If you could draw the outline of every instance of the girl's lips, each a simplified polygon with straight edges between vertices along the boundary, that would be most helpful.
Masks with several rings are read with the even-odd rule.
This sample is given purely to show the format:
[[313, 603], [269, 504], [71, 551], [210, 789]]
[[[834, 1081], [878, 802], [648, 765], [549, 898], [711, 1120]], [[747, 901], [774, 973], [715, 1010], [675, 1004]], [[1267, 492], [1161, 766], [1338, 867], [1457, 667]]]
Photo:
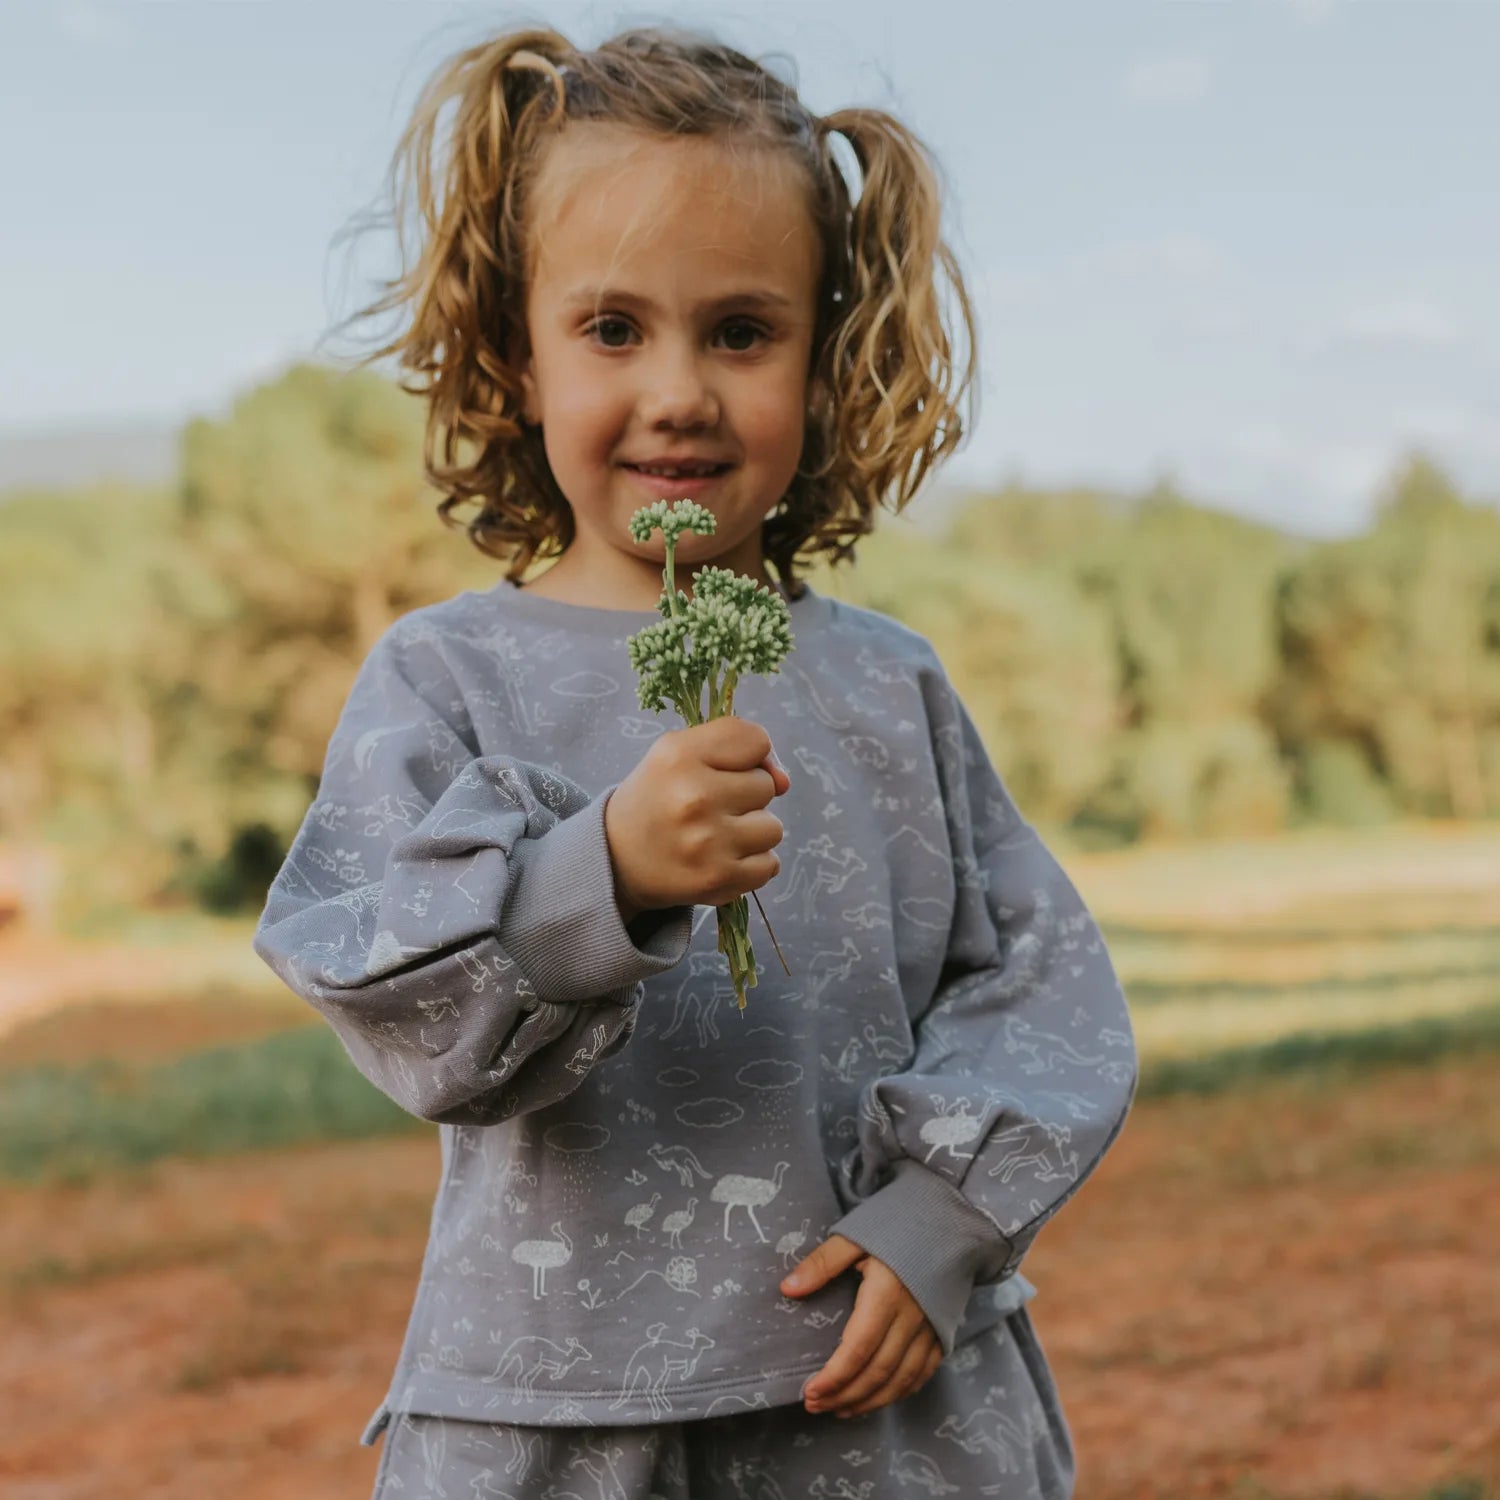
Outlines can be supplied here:
[[655, 498], [671, 500], [686, 498], [695, 499], [732, 474], [733, 466], [714, 474], [676, 477], [647, 473], [627, 465], [622, 465], [628, 475]]

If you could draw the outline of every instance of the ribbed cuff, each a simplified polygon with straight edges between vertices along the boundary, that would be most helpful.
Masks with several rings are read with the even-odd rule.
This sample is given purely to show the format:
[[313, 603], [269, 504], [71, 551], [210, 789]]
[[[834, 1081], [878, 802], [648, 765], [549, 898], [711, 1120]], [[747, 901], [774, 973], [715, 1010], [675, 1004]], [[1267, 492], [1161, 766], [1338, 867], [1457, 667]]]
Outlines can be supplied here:
[[620, 918], [604, 825], [605, 806], [617, 783], [572, 816], [561, 820], [542, 837], [517, 840], [511, 858], [511, 881], [497, 931], [502, 949], [516, 960], [543, 1001], [576, 1002], [614, 998], [628, 1004], [639, 981], [668, 969], [682, 960], [692, 939], [693, 906], [664, 908], [641, 946], [637, 946]]
[[990, 1220], [976, 1209], [949, 1180], [911, 1158], [896, 1161], [892, 1180], [830, 1226], [829, 1233], [841, 1234], [887, 1265], [897, 1275], [930, 1320], [946, 1355], [953, 1351], [955, 1335], [976, 1282], [982, 1277], [994, 1278], [1009, 1258], [1009, 1245]]

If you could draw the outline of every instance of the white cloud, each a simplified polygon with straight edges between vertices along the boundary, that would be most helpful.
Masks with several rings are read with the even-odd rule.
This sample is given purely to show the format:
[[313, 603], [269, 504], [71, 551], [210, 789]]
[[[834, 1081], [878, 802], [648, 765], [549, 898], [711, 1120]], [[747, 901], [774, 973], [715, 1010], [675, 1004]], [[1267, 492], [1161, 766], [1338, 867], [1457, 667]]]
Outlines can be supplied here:
[[1450, 402], [1436, 401], [1409, 407], [1397, 416], [1398, 425], [1417, 436], [1437, 441], [1448, 441], [1466, 436], [1479, 429], [1478, 414], [1470, 408]]
[[1419, 300], [1371, 305], [1351, 311], [1334, 328], [1324, 343], [1340, 347], [1400, 349], [1421, 348], [1450, 348], [1461, 342], [1461, 335], [1451, 315], [1433, 304]]
[[[202, 402], [198, 405], [207, 415], [211, 406], [215, 415], [227, 414], [235, 402], [256, 388], [279, 380], [293, 364], [312, 358], [312, 352], [305, 346], [271, 332], [263, 341], [248, 341], [235, 348], [224, 350], [224, 378], [218, 383], [219, 397], [218, 402]], [[388, 368], [379, 371], [388, 375], [394, 373]]]
[[1492, 471], [1500, 464], [1500, 411], [1486, 412], [1471, 404], [1441, 399], [1416, 404], [1396, 413], [1391, 424], [1394, 431], [1407, 441], [1427, 446], [1442, 460], [1444, 456], [1452, 456], [1472, 465], [1484, 467]]
[[1365, 523], [1374, 495], [1399, 458], [1401, 444], [1390, 439], [1355, 436], [1317, 436], [1289, 431], [1274, 422], [1249, 425], [1229, 434], [1218, 457], [1210, 454], [1202, 467], [1206, 483], [1257, 497], [1250, 508], [1263, 518], [1302, 533], [1325, 536], [1352, 533]]
[[1189, 103], [1205, 97], [1209, 91], [1212, 77], [1211, 66], [1205, 58], [1185, 54], [1140, 60], [1131, 66], [1123, 80], [1122, 92], [1129, 101], [1140, 103]]
[[1457, 329], [1446, 313], [1428, 303], [1403, 303], [1367, 308], [1353, 313], [1346, 321], [1344, 330], [1347, 337], [1370, 342], [1423, 344], [1437, 346], [1451, 346], [1459, 341]]
[[1124, 304], [1143, 309], [1155, 308], [1170, 319], [1176, 331], [1190, 338], [1218, 338], [1244, 331], [1242, 267], [1227, 250], [1215, 242], [1187, 232], [1168, 232], [1149, 239], [1105, 243], [1075, 250], [1040, 263], [1010, 264], [991, 262], [972, 268], [971, 284], [984, 316], [1031, 319], [1047, 308], [1076, 322], [1081, 308]]
[[1339, 4], [1341, 0], [1284, 0], [1284, 2], [1299, 20], [1307, 24], [1315, 25], [1327, 20]]
[[1215, 297], [1164, 315], [1162, 325], [1164, 331], [1189, 339], [1217, 340], [1245, 337], [1255, 331], [1249, 311], [1242, 304]]
[[1316, 535], [1346, 535], [1367, 525], [1375, 501], [1412, 448], [1423, 448], [1453, 477], [1461, 492], [1472, 498], [1500, 499], [1500, 414], [1460, 399], [1436, 398], [1386, 412], [1373, 411], [1362, 430], [1336, 432], [1289, 429], [1274, 421], [1240, 427], [1223, 442], [1202, 449], [1203, 493], [1232, 493], [1247, 510], [1301, 533]]
[[1039, 269], [993, 264], [978, 264], [967, 270], [972, 286], [989, 306], [996, 309], [1023, 309], [1035, 306], [1049, 291], [1048, 276]]
[[1185, 232], [1168, 232], [1149, 240], [1120, 242], [1087, 248], [1069, 257], [1068, 266], [1093, 278], [1102, 275], [1129, 280], [1167, 278], [1179, 281], [1205, 282], [1223, 279], [1232, 269], [1232, 259], [1222, 246], [1200, 236]]
[[68, 0], [56, 10], [57, 21], [64, 34], [74, 41], [86, 46], [107, 47], [121, 45], [129, 40], [129, 28], [117, 10], [111, 11], [96, 3], [89, 3], [85, 0]]

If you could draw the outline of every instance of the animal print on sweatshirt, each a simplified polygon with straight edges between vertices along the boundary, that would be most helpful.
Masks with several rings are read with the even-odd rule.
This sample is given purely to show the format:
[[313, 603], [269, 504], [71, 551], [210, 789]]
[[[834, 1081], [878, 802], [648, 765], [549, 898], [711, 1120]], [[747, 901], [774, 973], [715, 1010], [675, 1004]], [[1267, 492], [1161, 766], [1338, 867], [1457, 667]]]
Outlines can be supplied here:
[[859, 1284], [854, 1272], [797, 1301], [780, 1295], [779, 1279], [812, 1246], [837, 1231], [892, 1267], [928, 1315], [946, 1351], [1017, 1309], [1034, 1291], [1017, 1271], [1035, 1235], [1091, 1172], [1124, 1122], [1137, 1074], [1131, 1022], [1100, 932], [1068, 878], [1014, 805], [930, 643], [898, 621], [806, 589], [790, 606], [795, 648], [777, 675], [742, 680], [735, 711], [767, 728], [792, 781], [772, 809], [785, 825], [780, 873], [758, 892], [792, 972], [785, 973], [751, 903], [760, 980], [739, 1012], [710, 907], [672, 907], [624, 928], [615, 901], [603, 809], [655, 737], [681, 723], [640, 709], [624, 641], [657, 614], [569, 605], [504, 583], [413, 611], [389, 628], [362, 665], [329, 744], [320, 787], [270, 892], [254, 941], [265, 962], [327, 1019], [360, 1072], [409, 1112], [440, 1124], [441, 1170], [421, 1280], [385, 1409], [524, 1425], [667, 1423], [792, 1402], [836, 1347]]

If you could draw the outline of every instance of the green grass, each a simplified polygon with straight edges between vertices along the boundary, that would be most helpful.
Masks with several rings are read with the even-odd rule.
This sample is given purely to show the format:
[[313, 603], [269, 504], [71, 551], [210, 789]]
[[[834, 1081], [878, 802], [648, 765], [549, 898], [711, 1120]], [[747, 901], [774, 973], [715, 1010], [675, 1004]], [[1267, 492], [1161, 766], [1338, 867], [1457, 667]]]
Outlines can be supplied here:
[[[1331, 1080], [1371, 1068], [1415, 1064], [1468, 1050], [1500, 1053], [1500, 912], [1492, 876], [1500, 829], [1424, 827], [1140, 850], [1079, 861], [1129, 1002], [1144, 1069], [1141, 1098], [1224, 1091], [1276, 1078]], [[357, 1073], [326, 1024], [272, 980], [250, 947], [253, 920], [181, 911], [120, 911], [99, 916], [97, 935], [153, 956], [139, 1002], [63, 1007], [9, 1034], [0, 1048], [0, 1179], [78, 1178], [174, 1155], [209, 1155], [425, 1129]], [[163, 986], [160, 970], [182, 979]]]
[[1208, 1094], [1289, 1075], [1315, 1075], [1329, 1082], [1380, 1067], [1420, 1065], [1461, 1053], [1500, 1051], [1500, 1005], [1450, 1016], [1418, 1019], [1356, 1031], [1304, 1032], [1268, 1042], [1195, 1057], [1165, 1058], [1144, 1067], [1138, 1098], [1154, 1098], [1185, 1094]]
[[1374, 926], [1284, 924], [1271, 926], [1216, 926], [1206, 922], [1178, 924], [1124, 922], [1101, 918], [1099, 923], [1112, 950], [1124, 943], [1182, 943], [1260, 947], [1292, 944], [1322, 946], [1329, 943], [1365, 940], [1385, 946], [1440, 939], [1457, 939], [1465, 943], [1477, 942], [1494, 947], [1498, 941], [1492, 931], [1467, 923], [1428, 923], [1408, 929]]
[[171, 1155], [212, 1156], [319, 1141], [350, 1139], [432, 1128], [381, 1094], [352, 1066], [331, 1030], [303, 1027], [252, 1042], [191, 1053], [154, 1067], [130, 1068], [100, 1059], [81, 1066], [46, 1065], [0, 1076], [0, 1176], [16, 1180], [82, 1181], [100, 1170], [144, 1164]]
[[[1197, 1058], [1264, 1046], [1289, 1036], [1337, 1032], [1363, 1033], [1421, 1019], [1459, 1017], [1500, 1003], [1500, 922], [1478, 919], [1462, 924], [1393, 897], [1384, 902], [1354, 903], [1339, 923], [1321, 922], [1296, 912], [1296, 901], [1235, 926], [1209, 916], [1200, 921], [1168, 920], [1158, 923], [1103, 921], [1109, 951], [1130, 1003], [1140, 1049], [1149, 1059]], [[1316, 884], [1316, 865], [1300, 875]], [[1180, 862], [1191, 867], [1195, 857], [1184, 851]]]
[[1125, 982], [1130, 1004], [1148, 1005], [1187, 1000], [1199, 1003], [1256, 1003], [1284, 995], [1292, 989], [1319, 996], [1354, 994], [1364, 995], [1412, 987], [1422, 990], [1456, 981], [1471, 984], [1482, 992], [1500, 993], [1500, 970], [1488, 964], [1455, 964], [1405, 972], [1393, 971], [1368, 974], [1330, 974], [1293, 985], [1277, 981], [1144, 979], [1139, 978]]
[[[433, 1128], [397, 1107], [358, 1073], [329, 1029], [307, 1026], [245, 1043], [190, 1053], [166, 1063], [130, 1068], [103, 1060], [75, 1067], [51, 1064], [0, 1075], [0, 1177], [23, 1181], [84, 1181], [98, 1172], [146, 1164], [166, 1156], [214, 1156], [321, 1141], [364, 1138]], [[1333, 1081], [1376, 1068], [1419, 1065], [1461, 1053], [1500, 1051], [1500, 1006], [1454, 1016], [1411, 1021], [1354, 1032], [1307, 1033], [1203, 1056], [1146, 1060], [1139, 1098], [1216, 1093], [1294, 1074]]]

